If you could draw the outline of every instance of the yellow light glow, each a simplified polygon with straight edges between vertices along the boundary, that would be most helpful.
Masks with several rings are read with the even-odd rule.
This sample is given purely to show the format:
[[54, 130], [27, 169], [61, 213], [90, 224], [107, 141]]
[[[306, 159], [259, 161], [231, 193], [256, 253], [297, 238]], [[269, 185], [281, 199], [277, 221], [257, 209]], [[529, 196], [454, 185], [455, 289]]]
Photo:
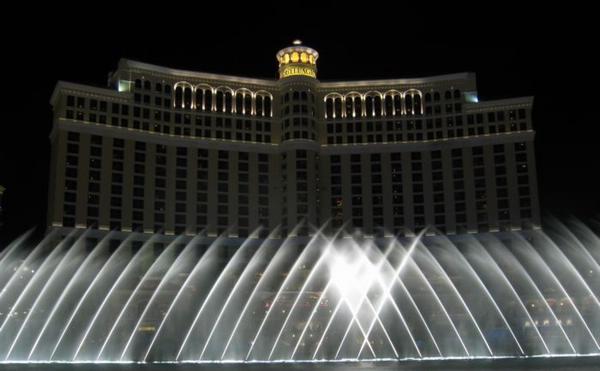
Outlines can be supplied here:
[[291, 56], [291, 61], [295, 63], [299, 61], [299, 53], [297, 52], [293, 52]]
[[303, 63], [307, 63], [308, 59], [308, 57], [307, 53], [303, 52], [302, 52], [300, 56], [300, 58], [302, 62]]
[[289, 63], [290, 59], [289, 53], [288, 55], [287, 53], [283, 55], [283, 63], [285, 64]]
[[280, 76], [282, 78], [294, 76], [306, 76], [314, 78], [316, 78], [316, 73], [314, 69], [310, 67], [306, 67], [295, 65], [285, 66], [281, 71]]
[[310, 54], [312, 55], [309, 55], [309, 61], [311, 64], [315, 64], [315, 59], [314, 55]]
[[138, 331], [143, 332], [154, 332], [156, 330], [155, 326], [149, 325], [141, 325], [138, 329]]

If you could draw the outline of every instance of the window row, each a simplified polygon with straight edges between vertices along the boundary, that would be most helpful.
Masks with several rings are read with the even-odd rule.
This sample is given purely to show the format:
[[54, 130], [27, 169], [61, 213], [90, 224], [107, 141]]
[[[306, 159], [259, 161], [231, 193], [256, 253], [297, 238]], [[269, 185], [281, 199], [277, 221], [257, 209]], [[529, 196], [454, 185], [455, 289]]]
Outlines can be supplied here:
[[331, 119], [351, 117], [376, 117], [389, 116], [412, 115], [419, 115], [423, 114], [423, 104], [421, 91], [415, 89], [411, 89], [404, 92], [393, 90], [383, 93], [375, 91], [371, 91], [364, 93], [354, 92], [350, 92], [343, 95], [339, 93], [329, 93], [324, 97], [325, 109], [325, 119]]
[[173, 107], [183, 109], [194, 109], [206, 111], [229, 113], [235, 113], [245, 115], [272, 117], [273, 113], [272, 104], [273, 99], [272, 94], [264, 90], [252, 91], [246, 88], [240, 88], [236, 90], [225, 86], [213, 87], [206, 84], [201, 84], [193, 85], [188, 82], [179, 82], [175, 84], [175, 92], [173, 102]]

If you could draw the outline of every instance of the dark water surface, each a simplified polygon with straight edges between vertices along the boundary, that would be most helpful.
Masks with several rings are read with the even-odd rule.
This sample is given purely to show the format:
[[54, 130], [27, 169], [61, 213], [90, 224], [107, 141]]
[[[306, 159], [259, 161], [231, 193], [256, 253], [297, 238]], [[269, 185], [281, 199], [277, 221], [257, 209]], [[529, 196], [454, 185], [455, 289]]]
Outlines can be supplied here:
[[572, 370], [583, 371], [600, 370], [600, 357], [566, 358], [514, 359], [488, 360], [454, 360], [434, 361], [370, 362], [330, 363], [320, 364], [316, 363], [250, 364], [55, 364], [0, 364], [0, 370], [21, 371], [111, 371], [231, 371], [235, 370], [252, 371], [293, 371], [308, 370], [331, 371], [389, 370], [481, 370], [554, 370], [565, 371]]

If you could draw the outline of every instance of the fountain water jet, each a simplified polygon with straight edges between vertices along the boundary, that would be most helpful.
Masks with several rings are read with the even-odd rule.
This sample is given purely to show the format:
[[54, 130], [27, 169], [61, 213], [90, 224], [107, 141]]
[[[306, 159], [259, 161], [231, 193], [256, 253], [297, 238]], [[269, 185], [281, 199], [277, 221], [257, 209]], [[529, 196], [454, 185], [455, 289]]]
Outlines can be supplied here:
[[118, 259], [122, 257], [122, 253], [135, 234], [131, 234], [122, 242], [101, 269], [81, 297], [62, 330], [54, 346], [49, 360], [53, 360], [56, 353], [60, 346], [65, 335], [69, 329], [74, 319], [88, 296], [96, 286], [101, 278], [104, 278], [106, 273], [112, 268], [113, 269], [118, 266]]
[[99, 307], [95, 312], [84, 332], [79, 344], [76, 349], [74, 354], [72, 360], [76, 360], [90, 333], [93, 329], [99, 316], [102, 314], [108, 300], [112, 298], [112, 295], [120, 284], [128, 280], [133, 274], [133, 270], [139, 263], [141, 259], [157, 237], [153, 236], [145, 242], [137, 252], [135, 252], [132, 258], [124, 269], [120, 274], [103, 299]]
[[[382, 282], [378, 282], [384, 289], [383, 299], [381, 300], [380, 304], [375, 313], [375, 319], [378, 319], [382, 309], [385, 304], [386, 300], [390, 301], [398, 314], [412, 341], [419, 357], [423, 356], [408, 326], [404, 317], [394, 300], [390, 296], [390, 292], [396, 280], [400, 281], [399, 277], [402, 273], [403, 269], [415, 248], [416, 248], [420, 240], [427, 230], [425, 228], [415, 239], [408, 251], [403, 258], [397, 269], [393, 273], [393, 277], [387, 287]], [[376, 320], [372, 320], [368, 328], [366, 337], [363, 341], [358, 353], [359, 358], [367, 342]], [[382, 277], [376, 277], [380, 281]]]
[[53, 230], [36, 246], [29, 244], [30, 236], [24, 235], [0, 253], [0, 355], [6, 362], [136, 362], [277, 362], [403, 359], [447, 359], [600, 354], [600, 240], [594, 226], [571, 220], [566, 224], [552, 219], [547, 229], [449, 236], [439, 235], [433, 229], [411, 238], [347, 236], [342, 228], [330, 237], [322, 229], [310, 229], [310, 236], [277, 237], [276, 231], [263, 240], [257, 230], [248, 238], [196, 236], [170, 236], [88, 230]]
[[191, 279], [195, 277], [200, 272], [200, 268], [204, 267], [204, 263], [208, 260], [215, 254], [218, 247], [221, 239], [217, 239], [216, 241], [212, 243], [208, 251], [204, 254], [202, 256], [194, 266], [191, 272], [187, 276], [185, 280], [177, 291], [176, 295], [170, 304], [153, 337], [152, 338], [143, 358], [143, 362], [147, 361], [149, 355], [158, 337], [161, 332], [175, 305], [179, 300], [184, 291], [188, 286]]

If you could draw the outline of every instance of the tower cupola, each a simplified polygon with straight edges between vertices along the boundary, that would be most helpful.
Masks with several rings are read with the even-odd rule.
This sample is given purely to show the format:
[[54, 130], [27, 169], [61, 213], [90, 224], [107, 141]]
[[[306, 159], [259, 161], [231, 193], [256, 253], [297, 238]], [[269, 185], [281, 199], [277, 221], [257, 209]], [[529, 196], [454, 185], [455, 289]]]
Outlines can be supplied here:
[[292, 46], [283, 49], [278, 52], [276, 56], [279, 63], [279, 78], [282, 79], [297, 76], [304, 76], [314, 78], [316, 78], [316, 71], [317, 73], [316, 63], [319, 55], [317, 51], [309, 47], [303, 46], [301, 40], [294, 40]]

